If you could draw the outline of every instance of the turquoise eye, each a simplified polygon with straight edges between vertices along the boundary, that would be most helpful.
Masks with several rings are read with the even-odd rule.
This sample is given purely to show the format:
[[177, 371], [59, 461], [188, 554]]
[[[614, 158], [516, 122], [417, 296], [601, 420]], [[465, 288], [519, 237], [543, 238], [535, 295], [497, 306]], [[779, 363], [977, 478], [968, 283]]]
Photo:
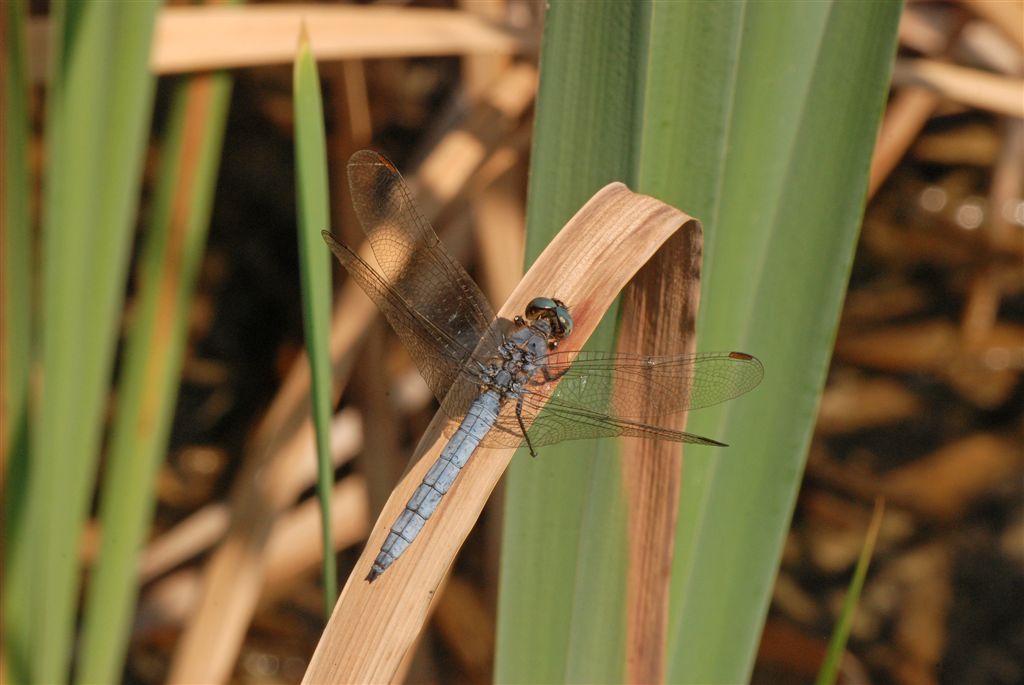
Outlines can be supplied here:
[[546, 312], [550, 312], [558, 307], [557, 301], [549, 298], [539, 297], [532, 300], [527, 306], [525, 311], [527, 318], [534, 319], [542, 315]]
[[566, 305], [558, 299], [540, 297], [532, 300], [525, 309], [526, 319], [531, 320], [543, 319], [549, 322], [554, 337], [563, 338], [571, 332], [573, 325], [573, 320]]
[[563, 307], [558, 307], [555, 311], [557, 320], [561, 329], [561, 337], [566, 337], [571, 334], [573, 327], [573, 320], [567, 308]]

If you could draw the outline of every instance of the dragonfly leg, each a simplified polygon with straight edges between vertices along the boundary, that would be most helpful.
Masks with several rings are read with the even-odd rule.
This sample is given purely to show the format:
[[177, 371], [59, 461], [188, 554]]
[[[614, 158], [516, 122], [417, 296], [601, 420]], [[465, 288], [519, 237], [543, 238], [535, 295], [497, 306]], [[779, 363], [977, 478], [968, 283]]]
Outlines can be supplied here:
[[544, 377], [546, 382], [551, 382], [559, 379], [572, 367], [566, 366], [560, 371], [556, 374], [552, 374], [546, 365], [540, 368]]
[[516, 416], [523, 435], [526, 441], [532, 457], [536, 458], [537, 455], [531, 442], [522, 417], [522, 411], [524, 399], [520, 397], [517, 402], [516, 407]]

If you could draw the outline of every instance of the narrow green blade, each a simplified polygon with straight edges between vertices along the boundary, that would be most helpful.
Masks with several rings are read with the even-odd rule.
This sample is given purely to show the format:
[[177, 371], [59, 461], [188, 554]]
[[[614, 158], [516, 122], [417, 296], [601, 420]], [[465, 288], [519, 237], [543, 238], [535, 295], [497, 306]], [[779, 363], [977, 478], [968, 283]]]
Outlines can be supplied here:
[[296, 164], [298, 199], [298, 220], [300, 267], [302, 282], [303, 316], [307, 352], [311, 368], [312, 407], [316, 434], [318, 467], [317, 493], [320, 503], [323, 546], [323, 571], [325, 619], [330, 617], [337, 594], [337, 582], [332, 541], [330, 508], [333, 473], [329, 440], [331, 413], [331, 367], [328, 346], [331, 290], [330, 269], [330, 255], [319, 232], [330, 229], [327, 160], [320, 82], [307, 35], [304, 27], [293, 74], [294, 92]]
[[[31, 196], [28, 151], [29, 136], [28, 93], [25, 52], [26, 4], [23, 0], [12, 0], [0, 6], [4, 30], [3, 47], [6, 70], [3, 97], [2, 128], [3, 184], [2, 188], [3, 228], [0, 232], [0, 293], [2, 312], [0, 316], [0, 375], [3, 409], [0, 413], [0, 463], [0, 480], [3, 490], [3, 548], [0, 555], [9, 562], [25, 553], [24, 518], [27, 501], [26, 483], [28, 464], [28, 400], [32, 337], [32, 298], [34, 287], [31, 277], [32, 255], [29, 201]], [[25, 682], [28, 678], [27, 653], [29, 606], [26, 596], [9, 591], [11, 576], [9, 571], [3, 576], [2, 627], [7, 673], [0, 673], [0, 681], [7, 677], [12, 682]]]
[[97, 563], [90, 580], [85, 604], [81, 659], [75, 678], [79, 683], [114, 682], [121, 677], [136, 596], [138, 558], [154, 508], [155, 475], [166, 449], [180, 381], [191, 298], [204, 250], [232, 82], [226, 72], [182, 79], [174, 95], [156, 183], [154, 204], [139, 269], [138, 300], [127, 340], [107, 463], [104, 475], [100, 513], [102, 535]]
[[144, 144], [148, 130], [154, 80], [148, 65], [150, 43], [158, 2], [149, 0], [127, 3], [53, 3], [53, 70], [47, 95], [47, 159], [43, 215], [40, 337], [41, 389], [31, 422], [31, 471], [28, 476], [28, 515], [16, 537], [24, 536], [26, 544], [11, 561], [6, 590], [29, 600], [28, 677], [34, 682], [58, 682], [68, 679], [79, 582], [79, 538], [91, 499], [125, 282], [125, 273], [139, 191]]
[[838, 622], [831, 636], [826, 656], [816, 681], [816, 685], [833, 685], [836, 681], [856, 610], [859, 601], [884, 515], [884, 501], [879, 497], [875, 503], [874, 511], [857, 564], [846, 595]]
[[[624, 676], [625, 519], [615, 444], [610, 441], [581, 441], [545, 448], [536, 460], [520, 452], [508, 473], [495, 676], [496, 682], [623, 682]], [[642, 51], [631, 48], [642, 28], [642, 7], [634, 3], [608, 2], [578, 3], [554, 3], [546, 18], [527, 216], [527, 261], [533, 261], [557, 230], [600, 188], [612, 180], [632, 181], [637, 150], [632, 136], [638, 114], [636, 73], [642, 68]], [[587, 344], [588, 349], [613, 349], [616, 310], [612, 310]], [[594, 46], [618, 46], [612, 50], [595, 50]]]
[[[733, 446], [711, 459], [688, 459], [685, 471], [678, 531], [668, 678], [675, 682], [737, 682], [749, 678], [813, 428], [856, 244], [866, 194], [867, 176], [895, 49], [900, 3], [850, 3], [838, 1], [814, 3], [747, 3], [739, 17], [718, 23], [722, 41], [737, 48], [731, 65], [710, 77], [728, 92], [719, 95], [727, 119], [705, 124], [724, 128], [716, 146], [689, 145], [683, 157], [696, 166], [717, 161], [717, 189], [710, 204], [688, 196], [686, 189], [695, 176], [663, 163], [654, 176], [678, 178], [677, 192], [664, 198], [706, 218], [705, 276], [697, 347], [705, 350], [738, 348], [761, 357], [766, 379], [754, 393], [722, 407], [692, 414], [688, 429], [722, 439]], [[654, 25], [669, 26], [672, 20], [664, 16]]]
[[25, 438], [24, 431], [31, 337], [31, 232], [29, 202], [31, 198], [28, 157], [29, 128], [27, 80], [25, 62], [25, 3], [21, 0], [12, 0], [3, 4], [5, 35], [6, 76], [4, 84], [3, 138], [3, 194], [4, 228], [0, 237], [3, 242], [2, 288], [4, 319], [2, 346], [4, 420], [3, 453], [9, 455], [17, 443]]

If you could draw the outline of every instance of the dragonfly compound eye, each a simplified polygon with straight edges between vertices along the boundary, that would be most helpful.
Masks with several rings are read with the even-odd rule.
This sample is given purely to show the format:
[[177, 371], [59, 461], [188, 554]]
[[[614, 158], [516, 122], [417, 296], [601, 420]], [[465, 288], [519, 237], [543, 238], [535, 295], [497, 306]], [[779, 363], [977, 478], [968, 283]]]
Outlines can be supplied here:
[[573, 319], [566, 306], [559, 302], [559, 306], [555, 308], [551, 315], [554, 325], [556, 337], [561, 338], [567, 337], [571, 334], [573, 327]]
[[534, 321], [540, 319], [546, 320], [550, 326], [553, 338], [558, 339], [564, 338], [570, 334], [573, 326], [573, 320], [566, 305], [562, 301], [551, 298], [536, 298], [527, 305], [525, 312], [527, 319]]
[[525, 310], [526, 318], [530, 320], [535, 320], [546, 315], [558, 307], [558, 301], [548, 298], [539, 297], [530, 301]]

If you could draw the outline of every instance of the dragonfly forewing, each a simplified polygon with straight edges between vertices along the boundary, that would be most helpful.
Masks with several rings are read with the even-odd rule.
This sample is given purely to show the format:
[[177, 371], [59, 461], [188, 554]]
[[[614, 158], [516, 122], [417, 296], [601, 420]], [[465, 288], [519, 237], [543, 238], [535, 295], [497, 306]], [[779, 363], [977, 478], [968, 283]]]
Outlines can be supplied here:
[[[448, 333], [408, 305], [380, 274], [348, 247], [334, 240], [327, 232], [322, 235], [332, 251], [351, 276], [381, 311], [403, 343], [428, 386], [439, 401], [443, 401], [460, 375], [463, 363], [473, 350], [466, 348]], [[463, 407], [463, 411], [469, 407], [467, 402]]]
[[419, 210], [405, 181], [391, 162], [378, 153], [364, 150], [353, 154], [348, 165], [349, 182], [354, 206], [385, 280], [407, 306], [460, 344], [470, 354], [487, 334], [495, 315], [483, 293], [458, 261], [454, 259]]

